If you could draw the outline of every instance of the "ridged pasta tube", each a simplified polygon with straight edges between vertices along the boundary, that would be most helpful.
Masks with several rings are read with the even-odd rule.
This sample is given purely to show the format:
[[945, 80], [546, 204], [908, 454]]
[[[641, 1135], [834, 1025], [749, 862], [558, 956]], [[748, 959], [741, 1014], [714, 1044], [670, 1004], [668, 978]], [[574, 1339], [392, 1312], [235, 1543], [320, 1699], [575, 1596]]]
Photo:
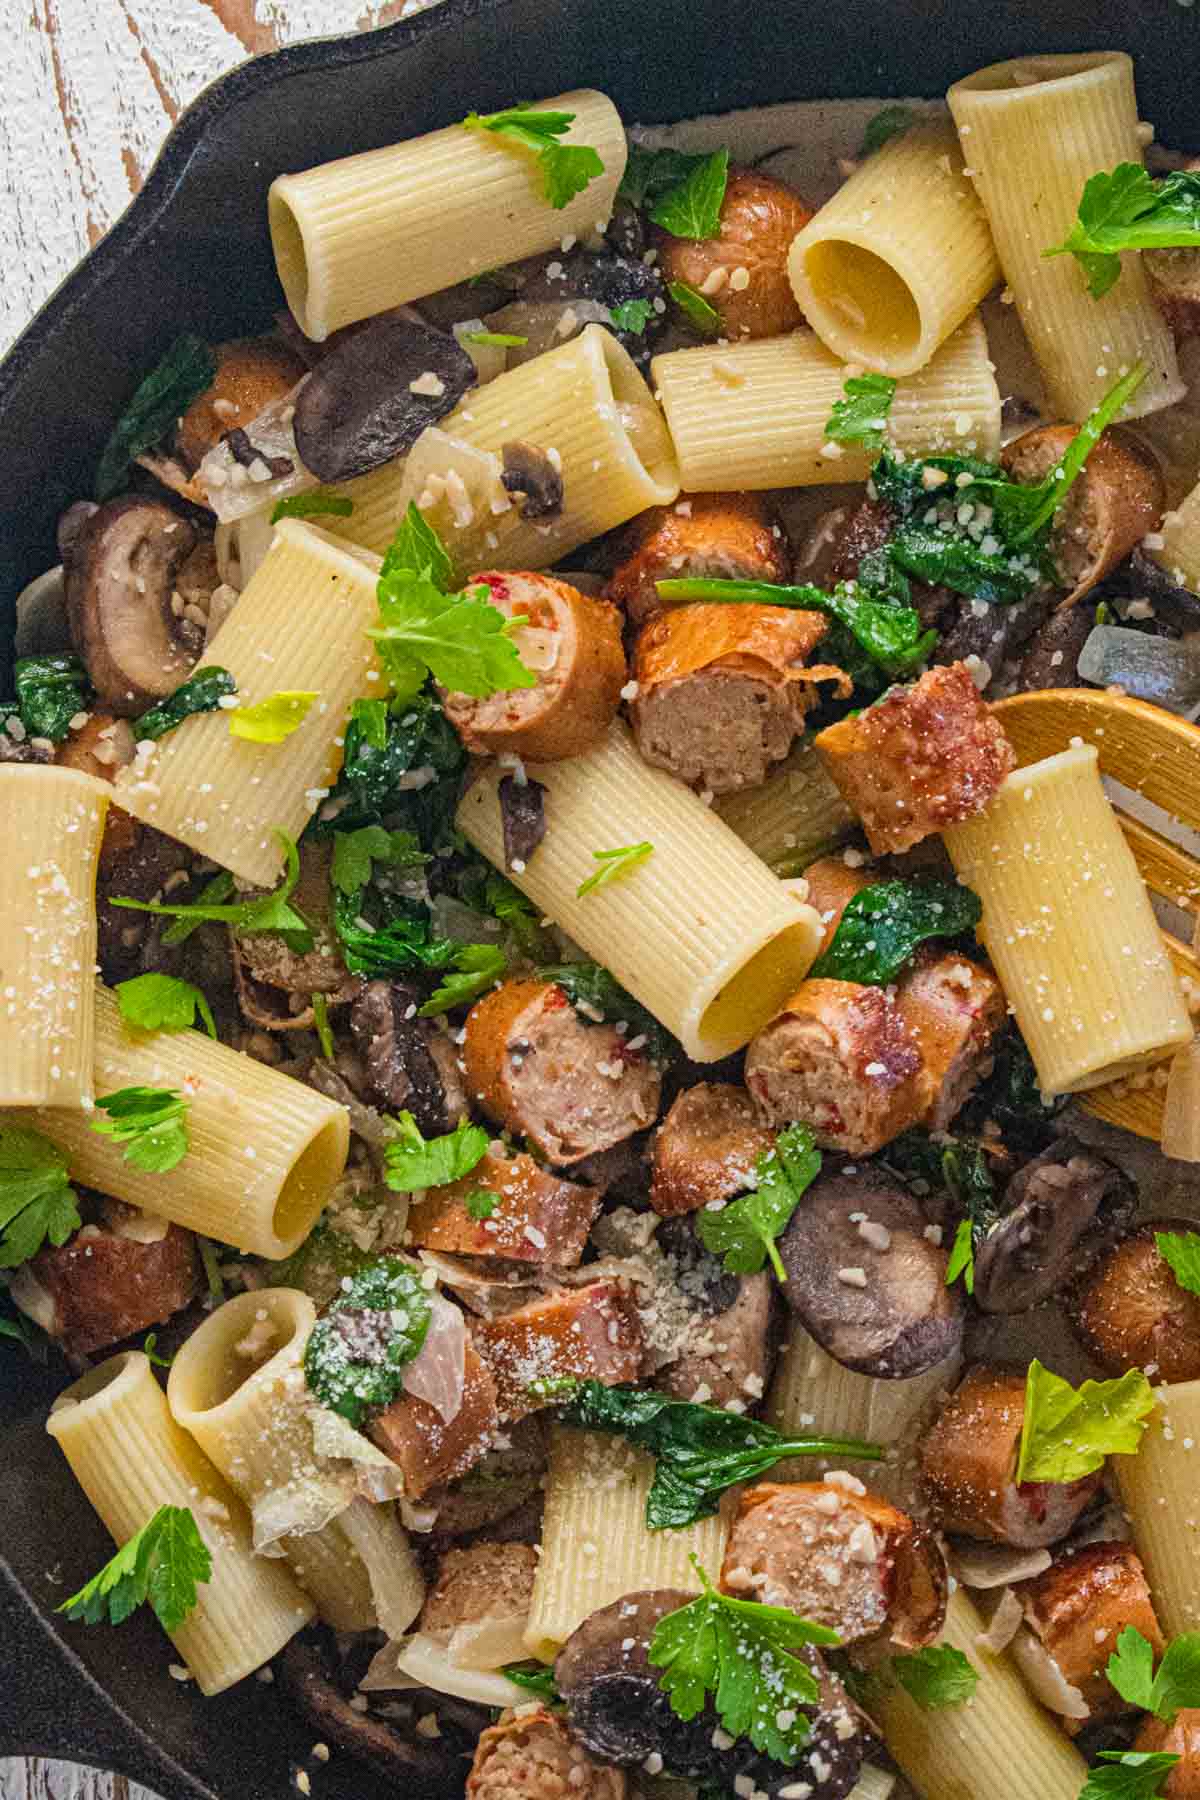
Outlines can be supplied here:
[[273, 1258], [288, 1256], [307, 1236], [344, 1168], [350, 1137], [346, 1109], [289, 1077], [196, 1031], [146, 1034], [124, 1026], [114, 993], [97, 983], [95, 993], [95, 1085], [100, 1096], [131, 1086], [176, 1089], [190, 1101], [186, 1121], [191, 1147], [174, 1169], [161, 1173], [144, 1171], [125, 1159], [122, 1145], [90, 1129], [88, 1112], [57, 1108], [7, 1116], [9, 1121], [31, 1124], [65, 1150], [73, 1179], [246, 1252]]
[[354, 1466], [317, 1454], [313, 1434], [314, 1399], [304, 1377], [303, 1353], [317, 1313], [312, 1299], [295, 1289], [269, 1288], [235, 1296], [214, 1312], [187, 1339], [174, 1359], [168, 1383], [168, 1403], [174, 1418], [190, 1434], [251, 1510], [257, 1549], [286, 1556], [301, 1583], [316, 1600], [322, 1619], [338, 1630], [363, 1631], [380, 1626], [374, 1590], [375, 1579], [404, 1582], [409, 1601], [387, 1619], [389, 1637], [403, 1632], [419, 1612], [425, 1590], [407, 1539], [388, 1501], [373, 1509], [375, 1577], [345, 1529], [345, 1516], [354, 1499]]
[[212, 1579], [198, 1586], [198, 1604], [170, 1635], [204, 1695], [218, 1694], [268, 1661], [314, 1616], [315, 1609], [281, 1560], [266, 1560], [253, 1554], [249, 1519], [244, 1506], [192, 1438], [175, 1423], [145, 1354], [128, 1351], [99, 1364], [56, 1399], [46, 1426], [117, 1545], [127, 1542], [164, 1505], [189, 1508], [212, 1557]]
[[1081, 1092], [1135, 1072], [1191, 1041], [1192, 1026], [1183, 992], [1158, 928], [1145, 886], [1100, 781], [1096, 747], [1081, 744], [1009, 774], [984, 814], [946, 830], [943, 838], [961, 881], [978, 893], [983, 904], [981, 933], [1034, 1062], [1042, 1090], [1052, 1094]]
[[[803, 978], [819, 950], [824, 927], [814, 909], [799, 901], [697, 796], [675, 779], [641, 762], [625, 724], [614, 722], [604, 740], [581, 757], [529, 767], [529, 774], [546, 787], [547, 834], [524, 870], [512, 873], [517, 886], [681, 1039], [689, 1057], [714, 1061], [742, 1046], [775, 1014]], [[505, 772], [495, 764], [484, 767], [459, 804], [457, 824], [473, 845], [497, 867], [504, 865], [498, 785]], [[595, 870], [594, 851], [641, 840], [653, 843], [653, 853], [628, 874], [580, 897], [576, 889]]]
[[7, 854], [0, 861], [0, 1017], [5, 1025], [0, 1053], [0, 1104], [23, 1107], [47, 1104], [79, 1106], [92, 1098], [93, 1000], [97, 936], [95, 891], [99, 849], [111, 790], [106, 783], [73, 769], [7, 765], [0, 767], [0, 813], [7, 836]]
[[[813, 332], [802, 330], [787, 336], [715, 347], [701, 346], [655, 356], [651, 373], [674, 440], [683, 490], [698, 492], [835, 484], [867, 480], [874, 451], [829, 441], [826, 429], [834, 404], [842, 398], [847, 369]], [[888, 439], [906, 455], [939, 452], [993, 459], [999, 450], [1001, 403], [982, 322], [976, 314], [962, 324], [918, 373], [900, 379], [888, 417]]]
[[278, 274], [292, 312], [307, 335], [321, 342], [337, 328], [430, 294], [476, 274], [558, 246], [566, 235], [581, 239], [607, 222], [627, 158], [624, 127], [613, 103], [600, 91], [577, 90], [538, 102], [538, 111], [566, 111], [576, 115], [561, 143], [595, 148], [605, 168], [560, 210], [547, 201], [535, 155], [505, 137], [455, 126], [275, 179], [269, 193], [269, 223]]
[[992, 64], [951, 86], [947, 98], [959, 132], [967, 168], [987, 212], [999, 260], [1055, 411], [1062, 420], [1081, 423], [1118, 377], [1142, 360], [1149, 371], [1124, 416], [1139, 416], [1171, 405], [1183, 395], [1171, 333], [1153, 298], [1138, 256], [1125, 256], [1119, 283], [1098, 301], [1088, 294], [1086, 276], [1072, 256], [1044, 256], [1071, 232], [1084, 186], [1091, 176], [1125, 162], [1142, 163], [1132, 59], [1122, 51], [1032, 57]]
[[1146, 1571], [1156, 1612], [1167, 1638], [1200, 1630], [1200, 1380], [1160, 1386], [1154, 1390], [1158, 1406], [1151, 1417], [1136, 1454], [1112, 1457], [1111, 1463], [1125, 1511], [1132, 1522], [1134, 1539]]
[[936, 121], [901, 132], [863, 162], [795, 238], [789, 257], [790, 281], [807, 322], [836, 356], [892, 376], [908, 375], [920, 369], [998, 282], [1000, 270], [986, 217], [964, 169], [962, 154], [951, 122]]
[[851, 833], [856, 819], [832, 781], [811, 742], [802, 742], [769, 773], [760, 787], [732, 791], [714, 798], [713, 810], [747, 846], [780, 876], [800, 875], [805, 865]]

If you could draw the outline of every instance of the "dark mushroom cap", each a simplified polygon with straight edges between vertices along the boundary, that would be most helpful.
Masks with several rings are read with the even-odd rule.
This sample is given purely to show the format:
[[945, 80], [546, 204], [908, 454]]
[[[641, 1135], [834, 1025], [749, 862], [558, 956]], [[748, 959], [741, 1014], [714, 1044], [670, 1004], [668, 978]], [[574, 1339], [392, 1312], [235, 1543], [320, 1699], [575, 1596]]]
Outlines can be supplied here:
[[[296, 446], [304, 466], [322, 481], [336, 482], [360, 475], [407, 451], [426, 428], [450, 413], [477, 378], [474, 361], [453, 337], [405, 318], [381, 317], [342, 341], [322, 359], [297, 393], [294, 426]], [[424, 376], [432, 376], [431, 392], [420, 391]]]
[[[906, 1378], [926, 1371], [958, 1349], [963, 1334], [963, 1306], [957, 1287], [946, 1287], [947, 1252], [925, 1235], [927, 1222], [916, 1200], [903, 1188], [869, 1170], [860, 1175], [837, 1174], [820, 1178], [806, 1193], [778, 1244], [787, 1273], [783, 1297], [809, 1333], [829, 1355], [848, 1368], [880, 1377]], [[859, 1227], [867, 1222], [885, 1227], [890, 1236], [886, 1249], [875, 1248]], [[861, 1270], [866, 1282], [861, 1285], [855, 1272]]]
[[528, 519], [542, 519], [557, 516], [562, 510], [565, 490], [561, 471], [545, 450], [523, 441], [512, 441], [502, 445], [502, 463], [501, 484], [510, 496], [520, 499], [522, 516]]
[[115, 716], [134, 717], [177, 688], [186, 678], [202, 647], [202, 632], [173, 613], [171, 604], [177, 573], [198, 542], [194, 528], [165, 502], [128, 494], [96, 509], [73, 534], [66, 570], [66, 594], [70, 630], [75, 649], [84, 662], [101, 704]]
[[1156, 617], [1180, 632], [1188, 633], [1200, 630], [1200, 596], [1174, 581], [1156, 560], [1139, 548], [1135, 548], [1130, 557], [1130, 590], [1147, 598], [1153, 603]]
[[666, 287], [658, 270], [642, 261], [640, 256], [627, 256], [616, 251], [592, 252], [578, 250], [564, 258], [555, 258], [527, 281], [521, 289], [520, 300], [527, 302], [555, 302], [586, 298], [610, 310], [634, 300], [647, 301], [653, 309], [641, 332], [622, 331], [614, 323], [611, 328], [630, 355], [639, 361], [647, 360], [653, 338], [662, 330], [666, 315]]
[[1136, 1187], [1124, 1173], [1072, 1137], [1062, 1137], [1018, 1171], [1008, 1186], [1004, 1202], [1010, 1209], [986, 1239], [974, 1258], [974, 1299], [984, 1312], [1010, 1314], [1030, 1310], [1062, 1289], [1131, 1224], [1136, 1203]]

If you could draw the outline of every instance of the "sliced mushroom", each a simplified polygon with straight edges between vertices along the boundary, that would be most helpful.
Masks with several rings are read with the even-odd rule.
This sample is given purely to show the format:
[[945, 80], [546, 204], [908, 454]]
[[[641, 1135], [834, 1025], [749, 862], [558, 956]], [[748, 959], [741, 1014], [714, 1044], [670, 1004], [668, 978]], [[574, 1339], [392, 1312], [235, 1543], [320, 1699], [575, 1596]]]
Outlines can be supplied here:
[[187, 469], [194, 473], [207, 452], [226, 434], [247, 427], [267, 405], [288, 393], [305, 372], [306, 364], [292, 347], [271, 336], [227, 341], [215, 347], [216, 372], [212, 384], [193, 401], [179, 421], [174, 436], [174, 448]]
[[[1034, 633], [1023, 653], [1016, 681], [1018, 693], [1079, 686], [1077, 662], [1095, 624], [1096, 610], [1086, 599], [1069, 608], [1054, 612]], [[1200, 601], [1196, 611], [1200, 618]]]
[[543, 449], [522, 441], [512, 441], [502, 446], [502, 462], [501, 485], [510, 496], [520, 500], [522, 517], [532, 520], [548, 519], [561, 513], [564, 499], [564, 486], [561, 469]]
[[522, 871], [542, 841], [546, 831], [545, 801], [546, 789], [544, 785], [527, 777], [522, 782], [511, 776], [505, 776], [497, 786], [502, 825], [505, 869]]
[[387, 317], [372, 321], [329, 352], [300, 388], [295, 401], [294, 431], [297, 448], [305, 467], [323, 481], [341, 481], [364, 473], [407, 451], [425, 429], [452, 411], [476, 378], [474, 362], [453, 337], [403, 318]]
[[175, 617], [171, 603], [177, 572], [196, 546], [198, 536], [191, 525], [163, 502], [129, 494], [98, 508], [77, 531], [67, 566], [67, 602], [72, 642], [86, 666], [97, 695], [111, 713], [123, 717], [136, 716], [184, 682], [203, 645], [203, 633], [187, 620]]
[[903, 1188], [874, 1174], [859, 1176], [838, 1174], [821, 1178], [806, 1192], [778, 1246], [787, 1272], [783, 1297], [821, 1348], [846, 1367], [879, 1377], [904, 1378], [922, 1373], [952, 1354], [962, 1341], [963, 1309], [958, 1289], [946, 1285], [947, 1253], [927, 1236], [927, 1222], [916, 1200]]
[[1190, 1232], [1196, 1228], [1193, 1220], [1161, 1218], [1146, 1222], [1103, 1255], [1083, 1277], [1067, 1301], [1068, 1313], [1085, 1347], [1113, 1374], [1123, 1374], [1128, 1368], [1143, 1368], [1167, 1384], [1200, 1379], [1200, 1298], [1181, 1286], [1154, 1241], [1158, 1232]]
[[[768, 1272], [738, 1275], [726, 1272], [720, 1260], [704, 1248], [688, 1215], [662, 1221], [654, 1239], [664, 1258], [663, 1271], [671, 1279], [670, 1317], [675, 1318], [681, 1299], [691, 1315], [672, 1346], [669, 1363], [656, 1372], [655, 1386], [679, 1398], [719, 1406], [753, 1406], [761, 1399], [771, 1376], [779, 1338], [776, 1284]], [[642, 1317], [647, 1337], [654, 1337], [655, 1313], [663, 1308], [663, 1295], [655, 1290]]]
[[368, 1095], [387, 1111], [410, 1110], [421, 1132], [432, 1136], [451, 1131], [466, 1108], [465, 1090], [449, 1040], [441, 1039], [433, 1026], [416, 1016], [421, 996], [406, 984], [377, 980], [367, 983], [351, 1009], [351, 1030], [364, 1061]]
[[974, 1299], [984, 1312], [1009, 1314], [1027, 1311], [1057, 1294], [1131, 1224], [1138, 1194], [1132, 1181], [1115, 1166], [1089, 1150], [1077, 1139], [1066, 1135], [1017, 1171], [1005, 1193], [1006, 1215], [989, 1235], [974, 1258]]
[[1167, 571], [1151, 556], [1137, 547], [1130, 557], [1130, 591], [1150, 599], [1154, 609], [1155, 617], [1181, 633], [1200, 631], [1200, 595], [1173, 581]]
[[[521, 301], [528, 303], [581, 300], [601, 305], [609, 317], [604, 321], [635, 360], [647, 360], [654, 338], [662, 328], [666, 312], [666, 286], [657, 268], [641, 259], [612, 251], [597, 253], [578, 250], [566, 257], [555, 257], [525, 283], [521, 291]], [[641, 332], [623, 330], [611, 319], [612, 310], [632, 301], [645, 301], [652, 309]]]

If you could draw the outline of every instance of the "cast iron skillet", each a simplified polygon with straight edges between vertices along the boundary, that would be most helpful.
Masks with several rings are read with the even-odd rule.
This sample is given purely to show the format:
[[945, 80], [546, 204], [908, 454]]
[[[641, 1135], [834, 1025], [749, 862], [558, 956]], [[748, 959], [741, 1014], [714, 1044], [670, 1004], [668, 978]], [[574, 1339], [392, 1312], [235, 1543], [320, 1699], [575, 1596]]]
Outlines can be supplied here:
[[[1193, 96], [1200, 36], [1196, 10], [1171, 0], [987, 0], [847, 0], [830, 7], [825, 0], [447, 0], [435, 10], [368, 36], [300, 45], [246, 65], [210, 88], [180, 120], [139, 199], [44, 308], [0, 367], [0, 606], [8, 610], [21, 586], [54, 560], [53, 523], [66, 503], [87, 493], [98, 452], [135, 379], [184, 327], [215, 340], [262, 324], [279, 303], [265, 226], [267, 185], [276, 174], [445, 125], [465, 114], [584, 85], [606, 89], [627, 119], [651, 121], [797, 98], [938, 93], [972, 67], [1025, 52], [1125, 47], [1137, 57], [1140, 108], [1166, 143], [1200, 148]], [[120, 1770], [175, 1800], [253, 1800], [283, 1793], [314, 1737], [277, 1690], [250, 1680], [214, 1702], [168, 1676], [169, 1648], [150, 1619], [138, 1616], [117, 1630], [63, 1625], [52, 1610], [111, 1554], [111, 1545], [43, 1429], [46, 1407], [67, 1378], [61, 1367], [38, 1368], [13, 1349], [0, 1352], [0, 1458], [3, 1526], [0, 1551], [0, 1750], [56, 1753]], [[387, 1785], [344, 1756], [312, 1774], [320, 1800], [375, 1800]], [[0, 640], [0, 692], [8, 645]]]

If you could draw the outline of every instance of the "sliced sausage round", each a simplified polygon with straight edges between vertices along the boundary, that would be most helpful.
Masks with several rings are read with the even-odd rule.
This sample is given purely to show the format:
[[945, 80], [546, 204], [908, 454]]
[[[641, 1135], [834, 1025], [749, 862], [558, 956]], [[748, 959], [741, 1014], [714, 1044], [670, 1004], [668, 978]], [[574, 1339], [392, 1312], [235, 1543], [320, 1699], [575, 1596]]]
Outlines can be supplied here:
[[821, 947], [822, 953], [829, 948], [848, 904], [855, 895], [880, 879], [877, 872], [849, 866], [842, 857], [835, 855], [818, 859], [805, 867], [802, 876], [808, 887], [807, 901], [819, 914], [825, 929]]
[[633, 1050], [614, 1025], [585, 1022], [556, 982], [508, 981], [478, 1002], [468, 1015], [463, 1049], [468, 1093], [496, 1123], [527, 1139], [552, 1163], [567, 1166], [619, 1142], [652, 1123], [658, 1113], [660, 1072], [642, 1050]]
[[[1067, 591], [1062, 606], [1077, 601], [1130, 554], [1144, 536], [1158, 527], [1166, 501], [1162, 473], [1152, 453], [1117, 428], [1103, 431], [1055, 518], [1047, 545], [1061, 585]], [[1008, 444], [1001, 455], [1005, 469], [1017, 480], [1028, 484], [1043, 480], [1058, 466], [1077, 431], [1073, 425], [1040, 426]]]
[[1177, 1755], [1180, 1760], [1169, 1769], [1164, 1783], [1158, 1791], [1163, 1800], [1200, 1800], [1200, 1708], [1181, 1708], [1170, 1725], [1152, 1715], [1146, 1715], [1132, 1747], [1138, 1753], [1163, 1753]]
[[521, 1711], [488, 1728], [480, 1737], [466, 1785], [467, 1800], [549, 1800], [550, 1795], [571, 1794], [582, 1800], [625, 1800], [628, 1785], [622, 1770], [597, 1764], [581, 1749], [560, 1715], [544, 1709], [530, 1713]]
[[161, 1220], [161, 1235], [140, 1235], [155, 1226], [136, 1210], [112, 1201], [108, 1208], [112, 1229], [87, 1224], [60, 1247], [45, 1246], [13, 1275], [9, 1288], [14, 1302], [72, 1354], [88, 1355], [167, 1320], [191, 1302], [198, 1289], [198, 1266], [193, 1233]]
[[523, 662], [536, 676], [536, 685], [503, 691], [481, 699], [441, 689], [445, 712], [468, 750], [478, 754], [511, 753], [532, 761], [552, 761], [580, 755], [601, 739], [615, 714], [627, 673], [618, 611], [611, 604], [584, 593], [557, 578], [539, 573], [502, 571], [476, 574], [464, 586], [468, 595], [482, 584], [492, 605], [509, 618], [523, 616], [528, 622], [513, 633], [513, 643]]
[[762, 784], [773, 763], [786, 756], [818, 696], [817, 682], [835, 680], [844, 696], [850, 692], [848, 679], [835, 665], [808, 663], [813, 651], [827, 632], [822, 614], [757, 605], [695, 604], [658, 613], [640, 631], [633, 656], [637, 695], [630, 717], [642, 759], [714, 794]]
[[704, 240], [681, 238], [655, 226], [653, 239], [658, 251], [658, 268], [667, 284], [679, 282], [701, 293], [719, 315], [721, 335], [734, 339], [774, 337], [794, 330], [804, 322], [788, 277], [787, 260], [793, 240], [814, 214], [786, 184], [752, 169], [733, 167], [729, 172], [716, 235]]
[[[1130, 1709], [1107, 1678], [1106, 1667], [1121, 1631], [1133, 1627], [1150, 1645], [1157, 1660], [1165, 1647], [1141, 1561], [1130, 1542], [1097, 1542], [1063, 1554], [1039, 1575], [1020, 1583], [1015, 1590], [1024, 1607], [1025, 1629], [1013, 1640], [1012, 1653], [1020, 1666], [1032, 1645], [1051, 1660], [1064, 1681], [1079, 1693], [1089, 1722], [1118, 1716]], [[1082, 1721], [1065, 1719], [1066, 1730], [1077, 1731]]]
[[1112, 1375], [1124, 1374], [1130, 1367], [1153, 1371], [1156, 1379], [1170, 1384], [1200, 1379], [1200, 1298], [1182, 1287], [1155, 1244], [1156, 1233], [1193, 1231], [1193, 1220], [1161, 1219], [1147, 1222], [1100, 1257], [1067, 1300], [1068, 1313], [1084, 1345]]
[[1006, 1020], [1006, 999], [997, 981], [986, 969], [965, 956], [928, 950], [919, 955], [897, 985], [896, 1001], [918, 1047], [923, 1061], [921, 1080], [924, 1104], [919, 1123], [932, 1132], [945, 1131], [982, 1077], [993, 1037]]
[[746, 1055], [745, 1080], [761, 1119], [778, 1128], [799, 1121], [812, 1126], [818, 1145], [856, 1155], [871, 1155], [918, 1121], [925, 1104], [921, 1054], [912, 1032], [895, 1000], [882, 988], [828, 979], [806, 980], [781, 1011], [751, 1042]]
[[933, 1515], [943, 1529], [977, 1539], [1024, 1548], [1045, 1547], [1066, 1536], [1102, 1485], [1102, 1470], [1070, 1483], [1036, 1482], [1016, 1483], [1015, 1474], [1024, 1419], [1026, 1378], [1023, 1372], [980, 1364], [970, 1370], [941, 1411], [921, 1446], [921, 1481]]
[[702, 1082], [678, 1094], [653, 1139], [650, 1202], [655, 1211], [664, 1216], [692, 1213], [713, 1202], [730, 1199], [751, 1185], [756, 1160], [772, 1148], [776, 1134], [758, 1120], [752, 1100], [745, 1090], [728, 1084]]
[[[412, 1245], [447, 1254], [495, 1257], [557, 1268], [573, 1267], [579, 1262], [602, 1197], [596, 1188], [558, 1176], [525, 1153], [508, 1154], [498, 1141], [469, 1174], [450, 1184], [426, 1190], [422, 1198], [410, 1207], [406, 1230]], [[482, 1193], [486, 1197], [482, 1207], [476, 1197]]]
[[768, 500], [755, 492], [684, 495], [672, 505], [652, 508], [632, 522], [625, 535], [626, 553], [607, 584], [606, 596], [622, 608], [629, 621], [638, 626], [665, 608], [656, 588], [656, 581], [686, 577], [754, 580], [774, 584], [786, 583], [790, 577], [791, 554], [789, 542]]

